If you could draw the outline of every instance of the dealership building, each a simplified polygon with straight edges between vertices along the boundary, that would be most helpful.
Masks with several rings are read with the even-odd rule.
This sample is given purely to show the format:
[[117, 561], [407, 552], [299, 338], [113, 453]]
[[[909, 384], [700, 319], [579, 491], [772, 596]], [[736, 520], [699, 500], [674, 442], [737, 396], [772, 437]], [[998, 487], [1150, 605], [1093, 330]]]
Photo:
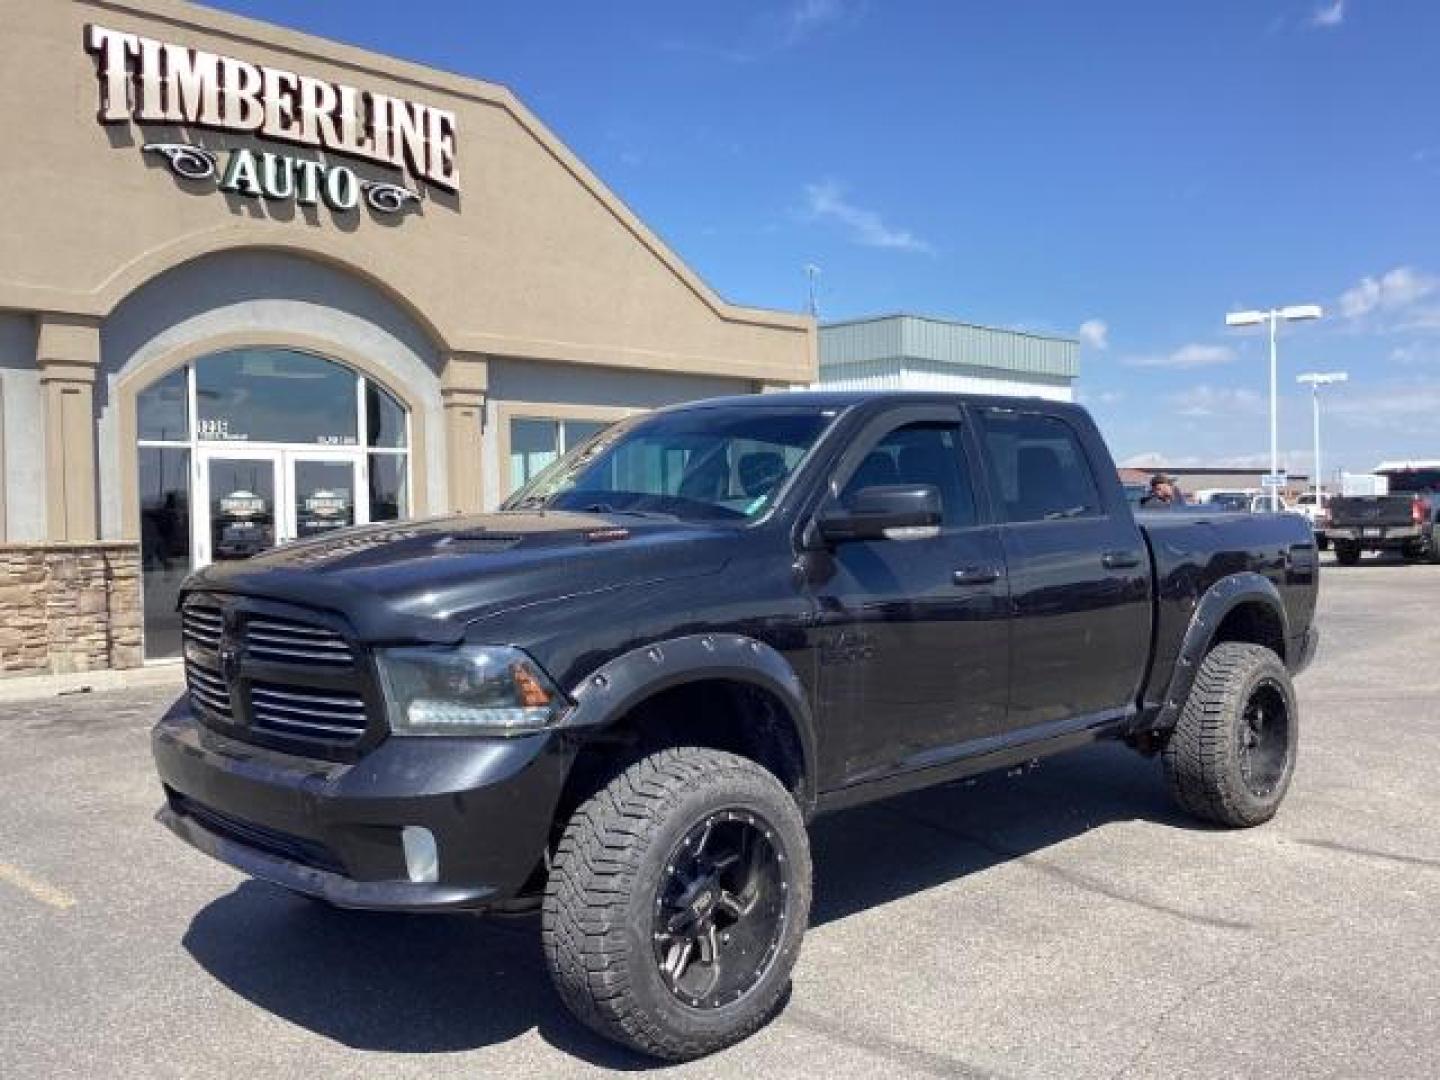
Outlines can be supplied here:
[[343, 525], [490, 508], [565, 449], [616, 418], [677, 401], [813, 384], [817, 375], [817, 334], [809, 317], [733, 306], [717, 296], [508, 90], [172, 0], [0, 0], [5, 77], [0, 119], [9, 144], [0, 168], [0, 675], [82, 672], [173, 657], [179, 646], [174, 604], [180, 580], [193, 568]]

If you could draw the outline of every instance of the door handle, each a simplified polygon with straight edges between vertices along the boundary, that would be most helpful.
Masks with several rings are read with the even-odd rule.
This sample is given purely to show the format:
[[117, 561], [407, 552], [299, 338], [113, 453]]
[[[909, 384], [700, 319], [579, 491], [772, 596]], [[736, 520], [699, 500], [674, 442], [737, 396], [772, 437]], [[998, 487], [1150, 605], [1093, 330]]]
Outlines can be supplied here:
[[1125, 569], [1137, 567], [1141, 562], [1141, 558], [1138, 553], [1131, 551], [1110, 551], [1102, 555], [1102, 565], [1107, 569]]
[[994, 567], [969, 567], [955, 570], [952, 575], [953, 584], [957, 586], [968, 586], [988, 584], [998, 581], [1001, 575], [999, 570]]

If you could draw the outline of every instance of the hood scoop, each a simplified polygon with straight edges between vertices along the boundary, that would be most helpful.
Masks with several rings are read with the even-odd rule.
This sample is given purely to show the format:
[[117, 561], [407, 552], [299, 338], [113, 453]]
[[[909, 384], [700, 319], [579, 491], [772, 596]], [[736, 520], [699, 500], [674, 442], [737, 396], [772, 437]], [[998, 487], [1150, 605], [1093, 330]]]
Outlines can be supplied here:
[[520, 544], [524, 538], [515, 534], [496, 533], [480, 529], [458, 532], [443, 536], [436, 540], [432, 547], [437, 554], [489, 554], [505, 552]]

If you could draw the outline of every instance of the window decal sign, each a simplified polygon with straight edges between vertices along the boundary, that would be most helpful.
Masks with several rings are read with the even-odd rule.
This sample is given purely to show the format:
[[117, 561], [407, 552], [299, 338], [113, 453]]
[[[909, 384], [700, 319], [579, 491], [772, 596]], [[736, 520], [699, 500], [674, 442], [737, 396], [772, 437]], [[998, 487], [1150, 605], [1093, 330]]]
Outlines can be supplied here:
[[[326, 161], [246, 145], [219, 150], [190, 141], [147, 141], [142, 151], [163, 158], [175, 176], [194, 183], [212, 183], [221, 192], [311, 206], [323, 203], [339, 214], [357, 209], [362, 201], [377, 214], [396, 214], [421, 203], [424, 184], [453, 194], [459, 191], [456, 115], [451, 111], [343, 84], [91, 24], [85, 28], [85, 47], [95, 58], [99, 90], [99, 122], [108, 125], [129, 123], [226, 132], [323, 151]], [[399, 171], [401, 182], [368, 179], [330, 155], [376, 164]]]

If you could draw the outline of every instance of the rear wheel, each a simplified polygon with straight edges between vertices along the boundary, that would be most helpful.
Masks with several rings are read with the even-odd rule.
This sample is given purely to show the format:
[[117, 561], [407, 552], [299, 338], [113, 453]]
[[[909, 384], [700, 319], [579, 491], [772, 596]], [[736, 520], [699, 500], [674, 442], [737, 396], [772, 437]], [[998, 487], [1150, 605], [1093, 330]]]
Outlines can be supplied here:
[[1351, 566], [1358, 564], [1362, 553], [1358, 541], [1337, 539], [1334, 543], [1336, 558], [1340, 565]]
[[707, 1054], [747, 1037], [770, 1019], [784, 996], [807, 922], [812, 888], [807, 835], [795, 800], [773, 775], [752, 761], [728, 753], [692, 747], [660, 751], [627, 768], [575, 812], [558, 847], [542, 908], [544, 947], [552, 978], [564, 1002], [580, 1019], [602, 1035], [656, 1057], [681, 1061]]
[[1232, 827], [1248, 827], [1270, 820], [1283, 800], [1293, 773], [1298, 743], [1298, 710], [1289, 674], [1277, 654], [1261, 646], [1239, 643], [1220, 643], [1205, 657], [1175, 729], [1164, 748], [1163, 760], [1171, 792], [1184, 809], [1203, 820]]

